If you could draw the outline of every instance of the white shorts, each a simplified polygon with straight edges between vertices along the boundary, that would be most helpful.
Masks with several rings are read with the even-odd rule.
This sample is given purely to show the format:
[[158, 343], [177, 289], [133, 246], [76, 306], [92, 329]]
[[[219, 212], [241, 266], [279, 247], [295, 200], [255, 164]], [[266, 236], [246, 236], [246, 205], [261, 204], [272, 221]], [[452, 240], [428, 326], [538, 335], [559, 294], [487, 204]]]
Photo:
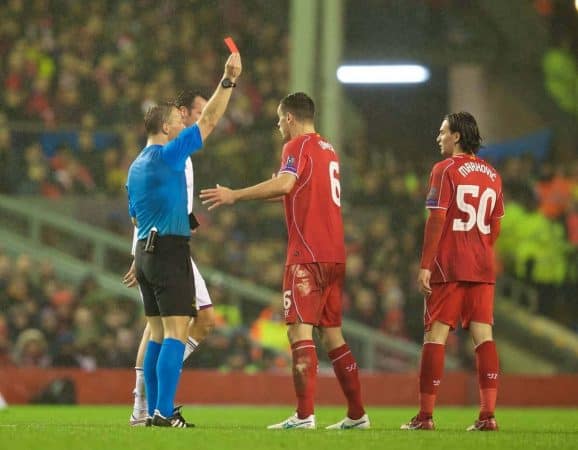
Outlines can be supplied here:
[[193, 268], [196, 298], [196, 309], [198, 310], [207, 308], [212, 306], [212, 302], [204, 279], [201, 274], [192, 258], [191, 257], [191, 262]]

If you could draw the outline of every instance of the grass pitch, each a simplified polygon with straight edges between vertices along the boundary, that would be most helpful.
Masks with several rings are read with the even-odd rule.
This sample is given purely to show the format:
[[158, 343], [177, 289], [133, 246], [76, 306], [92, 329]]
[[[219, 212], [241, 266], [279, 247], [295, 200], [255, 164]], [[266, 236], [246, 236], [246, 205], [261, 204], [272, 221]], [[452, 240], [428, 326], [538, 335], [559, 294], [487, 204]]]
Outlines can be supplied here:
[[372, 430], [329, 431], [323, 427], [342, 419], [344, 408], [318, 407], [316, 413], [318, 430], [266, 430], [266, 425], [283, 420], [293, 412], [290, 407], [220, 406], [185, 406], [182, 414], [197, 425], [194, 429], [130, 428], [127, 421], [132, 409], [128, 406], [12, 406], [0, 412], [0, 450], [82, 450], [86, 449], [111, 450], [148, 449], [181, 450], [222, 449], [245, 450], [271, 449], [310, 450], [428, 449], [458, 450], [523, 449], [578, 449], [578, 411], [569, 409], [499, 409], [497, 419], [501, 430], [496, 433], [464, 432], [465, 428], [472, 423], [477, 414], [476, 408], [438, 408], [435, 418], [437, 430], [433, 432], [411, 432], [399, 430], [399, 426], [415, 414], [416, 408], [369, 408], [368, 413], [372, 422]]

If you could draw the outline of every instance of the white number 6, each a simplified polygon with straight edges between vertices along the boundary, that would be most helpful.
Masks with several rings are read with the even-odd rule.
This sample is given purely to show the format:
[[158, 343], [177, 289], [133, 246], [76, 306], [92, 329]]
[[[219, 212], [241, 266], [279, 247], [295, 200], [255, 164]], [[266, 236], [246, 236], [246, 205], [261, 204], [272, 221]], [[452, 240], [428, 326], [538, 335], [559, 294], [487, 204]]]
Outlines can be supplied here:
[[329, 174], [331, 185], [331, 193], [333, 202], [339, 207], [341, 206], [340, 201], [340, 191], [341, 191], [339, 178], [336, 177], [339, 173], [339, 164], [335, 161], [331, 161], [329, 165]]

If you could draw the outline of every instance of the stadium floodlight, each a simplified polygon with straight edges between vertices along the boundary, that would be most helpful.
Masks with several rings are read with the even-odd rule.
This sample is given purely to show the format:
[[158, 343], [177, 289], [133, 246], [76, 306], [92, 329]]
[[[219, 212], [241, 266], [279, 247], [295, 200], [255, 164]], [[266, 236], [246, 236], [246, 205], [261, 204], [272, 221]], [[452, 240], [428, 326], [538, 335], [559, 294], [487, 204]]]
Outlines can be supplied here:
[[407, 84], [424, 83], [430, 78], [430, 72], [426, 67], [415, 64], [399, 64], [395, 65], [342, 65], [337, 70], [337, 77], [340, 82], [344, 84]]

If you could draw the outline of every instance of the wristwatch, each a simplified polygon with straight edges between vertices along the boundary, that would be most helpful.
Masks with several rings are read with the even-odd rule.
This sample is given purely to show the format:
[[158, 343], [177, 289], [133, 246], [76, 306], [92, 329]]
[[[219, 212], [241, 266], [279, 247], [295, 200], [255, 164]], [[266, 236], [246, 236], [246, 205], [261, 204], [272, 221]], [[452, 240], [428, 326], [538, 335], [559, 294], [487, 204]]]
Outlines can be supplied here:
[[221, 86], [226, 89], [236, 87], [236, 83], [232, 81], [232, 80], [228, 78], [224, 78], [221, 82]]

